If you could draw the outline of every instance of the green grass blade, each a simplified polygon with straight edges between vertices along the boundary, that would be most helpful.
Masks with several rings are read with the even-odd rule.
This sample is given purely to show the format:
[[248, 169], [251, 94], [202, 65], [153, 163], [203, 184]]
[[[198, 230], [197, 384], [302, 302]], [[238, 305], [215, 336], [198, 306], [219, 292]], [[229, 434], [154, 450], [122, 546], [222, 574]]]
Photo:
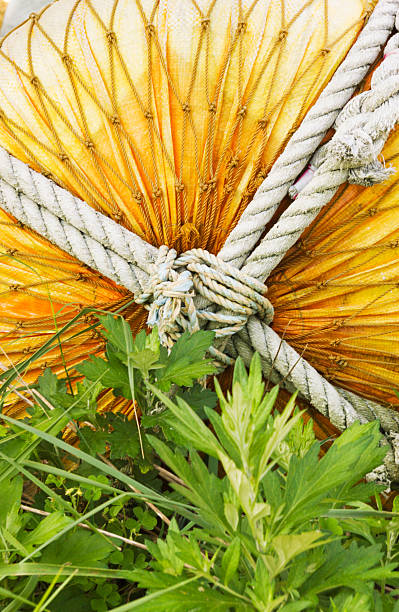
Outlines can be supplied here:
[[[120, 494], [125, 492], [111, 485], [90, 479], [79, 474], [51, 466], [50, 464], [45, 464], [31, 460], [27, 460], [22, 463], [25, 466], [35, 470], [63, 477], [66, 479], [71, 480], [80, 484], [85, 484], [96, 487], [110, 493]], [[126, 492], [127, 495], [134, 496], [134, 493]]]
[[4, 420], [18, 426], [22, 429], [38, 436], [55, 446], [61, 449], [98, 469], [111, 477], [116, 479], [128, 486], [131, 486], [141, 492], [133, 493], [132, 497], [139, 499], [145, 498], [156, 502], [164, 507], [178, 511], [185, 509], [192, 509], [187, 504], [183, 504], [179, 502], [172, 501], [113, 467], [107, 464], [77, 448], [55, 437], [37, 429], [22, 421], [19, 421], [6, 415], [1, 415]]
[[[83, 522], [82, 516], [72, 505], [72, 504], [63, 498], [45, 484], [43, 483], [32, 474], [20, 465], [19, 464], [18, 469], [26, 478], [32, 481], [35, 485], [46, 493], [48, 497], [53, 498], [63, 507], [66, 512], [69, 512], [78, 519], [78, 522]], [[99, 531], [95, 525], [86, 520], [86, 524], [92, 531], [97, 533], [103, 537], [106, 541], [110, 541], [108, 537], [100, 531]], [[134, 497], [134, 494], [121, 491], [120, 493], [128, 497]], [[1, 457], [11, 462], [12, 460], [4, 456]], [[88, 479], [91, 484], [95, 481]]]
[[[34, 591], [36, 587], [39, 580], [36, 576], [32, 576], [28, 578], [24, 587], [18, 597], [22, 597], [25, 599], [31, 595]], [[2, 612], [16, 612], [21, 609], [22, 602], [15, 600], [7, 605]]]
[[[53, 589], [57, 578], [57, 574], [54, 578], [51, 584], [46, 591], [38, 604], [33, 612], [43, 612], [45, 609], [59, 594], [68, 584], [76, 575], [77, 571], [76, 573], [69, 576], [51, 593], [52, 589]], [[49, 595], [49, 597], [46, 596]]]
[[25, 557], [21, 562], [25, 562], [45, 548], [51, 543], [59, 538], [82, 522], [101, 511], [107, 507], [111, 505], [117, 501], [126, 497], [127, 497], [125, 493], [116, 497], [113, 497], [81, 516], [68, 525], [59, 532], [50, 538]]
[[80, 459], [113, 477], [127, 485], [132, 486], [142, 492], [136, 496], [141, 497], [144, 495], [152, 497], [153, 499], [162, 500], [161, 496], [151, 489], [103, 462], [73, 446], [26, 423], [15, 419], [6, 415], [2, 415], [2, 419], [19, 427], [24, 430], [34, 434], [53, 445]]
[[134, 609], [137, 609], [149, 602], [154, 600], [165, 594], [176, 590], [198, 579], [200, 577], [196, 576], [185, 580], [177, 584], [162, 590], [156, 592], [134, 601], [128, 602], [128, 603], [109, 610], [109, 612], [127, 612]]
[[[8, 605], [5, 609], [4, 607], [4, 612], [9, 612], [18, 610], [20, 608], [20, 604], [24, 604], [34, 608], [35, 604], [31, 602], [22, 595], [16, 594], [11, 591], [10, 590], [0, 586], [0, 596], [4, 597], [4, 599], [11, 599], [15, 600], [12, 603], [13, 607], [11, 609]], [[16, 602], [18, 607], [15, 607], [14, 603]]]
[[64, 576], [76, 575], [90, 577], [112, 579], [123, 579], [133, 582], [133, 575], [131, 570], [106, 569], [99, 567], [90, 567], [66, 565], [60, 567], [59, 565], [42, 563], [25, 563], [21, 562], [7, 565], [0, 564], [0, 578], [4, 578], [18, 576], [38, 576], [38, 577], [59, 575]]

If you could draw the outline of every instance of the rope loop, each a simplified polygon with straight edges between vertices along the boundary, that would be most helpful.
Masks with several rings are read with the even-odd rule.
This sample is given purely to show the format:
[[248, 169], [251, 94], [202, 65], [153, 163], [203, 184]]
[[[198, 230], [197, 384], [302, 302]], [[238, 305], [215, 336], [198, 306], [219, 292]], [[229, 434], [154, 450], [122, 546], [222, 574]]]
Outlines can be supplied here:
[[[158, 326], [161, 342], [170, 349], [175, 341], [186, 329], [192, 332], [199, 330], [206, 321], [217, 325], [215, 332], [216, 338], [227, 338], [243, 329], [249, 317], [256, 314], [267, 324], [272, 321], [274, 312], [272, 305], [265, 296], [267, 289], [264, 284], [224, 262], [216, 256], [203, 249], [194, 249], [186, 252], [179, 256], [176, 251], [164, 245], [159, 248], [157, 260], [153, 267], [150, 281], [144, 292], [135, 297], [136, 302], [144, 304], [149, 311], [147, 322], [149, 327]], [[223, 312], [214, 313], [210, 310], [197, 308], [195, 298], [200, 295], [213, 305], [221, 307]], [[217, 358], [221, 359], [221, 353], [217, 352]]]

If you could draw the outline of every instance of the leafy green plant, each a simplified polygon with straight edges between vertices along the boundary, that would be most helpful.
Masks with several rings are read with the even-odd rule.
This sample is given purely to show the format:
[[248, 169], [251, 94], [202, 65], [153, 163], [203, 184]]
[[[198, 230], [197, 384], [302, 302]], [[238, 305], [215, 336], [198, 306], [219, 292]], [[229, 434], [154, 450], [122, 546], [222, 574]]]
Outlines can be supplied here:
[[[378, 423], [352, 426], [337, 439], [323, 457], [319, 458], [320, 445], [307, 431], [305, 436], [299, 412], [293, 416], [294, 397], [281, 414], [271, 415], [278, 389], [265, 394], [260, 359], [255, 356], [248, 374], [240, 360], [236, 364], [231, 395], [224, 396], [216, 381], [221, 413], [204, 409], [215, 433], [210, 430], [183, 400], [172, 401], [152, 386], [152, 391], [170, 408], [165, 420], [174, 427], [190, 449], [188, 458], [178, 454], [158, 438], [151, 437], [150, 442], [164, 462], [181, 480], [172, 487], [192, 505], [195, 518], [191, 526], [179, 526], [174, 520], [164, 540], [146, 544], [153, 556], [150, 566], [153, 571], [135, 570], [134, 575], [153, 597], [143, 600], [144, 609], [205, 610], [207, 606], [222, 610], [278, 610], [330, 609], [337, 597], [341, 603], [361, 592], [367, 609], [371, 609], [376, 585], [384, 581], [396, 581], [396, 563], [386, 562], [382, 545], [374, 541], [347, 538], [333, 510], [367, 501], [375, 490], [374, 485], [359, 482], [363, 475], [381, 463], [385, 452], [379, 445]], [[208, 470], [203, 453], [216, 459], [218, 463], [216, 474]], [[343, 517], [352, 517], [358, 524], [360, 515], [353, 510], [341, 510]], [[369, 506], [361, 518], [379, 516]], [[351, 532], [350, 523], [346, 521], [346, 529]]]
[[[216, 393], [206, 388], [202, 381], [216, 370], [206, 353], [213, 339], [213, 332], [185, 333], [169, 354], [159, 343], [156, 329], [149, 336], [142, 332], [133, 338], [126, 322], [119, 315], [100, 316], [107, 342], [104, 359], [93, 357], [78, 365], [79, 379], [61, 380], [47, 369], [32, 390], [35, 401], [26, 419], [18, 421], [4, 414], [0, 430], [0, 609], [9, 612], [19, 610], [51, 611], [164, 610], [198, 611], [208, 609], [232, 611], [250, 610], [379, 611], [397, 610], [399, 504], [395, 502], [392, 513], [382, 511], [378, 487], [361, 479], [384, 459], [377, 422], [367, 425], [354, 424], [321, 456], [321, 443], [315, 440], [310, 422], [305, 426], [292, 397], [281, 414], [275, 408], [278, 388], [266, 392], [259, 357], [254, 357], [248, 373], [241, 360], [237, 360], [231, 392], [224, 395], [215, 380]], [[133, 420], [119, 414], [98, 414], [98, 398], [109, 387], [115, 396], [122, 396], [134, 406]], [[75, 434], [79, 446], [67, 444], [62, 436], [66, 426]]]

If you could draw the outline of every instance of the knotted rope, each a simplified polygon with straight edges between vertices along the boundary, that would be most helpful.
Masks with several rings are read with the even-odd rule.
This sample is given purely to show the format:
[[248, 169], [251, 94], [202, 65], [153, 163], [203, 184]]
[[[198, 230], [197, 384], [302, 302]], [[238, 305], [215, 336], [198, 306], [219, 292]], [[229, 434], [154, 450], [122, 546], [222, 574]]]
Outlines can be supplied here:
[[[267, 289], [263, 283], [244, 274], [237, 275], [237, 269], [224, 262], [219, 258], [202, 249], [193, 249], [178, 257], [176, 250], [163, 246], [159, 249], [157, 261], [153, 266], [151, 280], [144, 292], [134, 298], [137, 303], [150, 303], [147, 307], [149, 314], [147, 323], [151, 328], [157, 325], [162, 343], [170, 349], [180, 335], [187, 330], [191, 332], [198, 331], [205, 321], [219, 324], [214, 334], [216, 338], [225, 338], [239, 332], [246, 324], [249, 316], [256, 314], [267, 323], [272, 322], [274, 310], [271, 304], [265, 296]], [[194, 299], [198, 294], [209, 302], [223, 308], [224, 312], [214, 313], [208, 309], [197, 309]], [[232, 360], [213, 348], [211, 352], [225, 364], [230, 364]]]
[[[229, 358], [216, 348], [213, 354], [229, 363], [239, 352], [247, 362], [256, 349], [260, 354], [264, 373], [291, 389], [298, 389], [303, 397], [341, 429], [358, 419], [361, 423], [378, 417], [392, 447], [387, 457], [385, 470], [390, 479], [399, 480], [399, 469], [394, 457], [398, 452], [399, 419], [395, 412], [335, 387], [272, 330], [269, 325], [273, 316], [273, 308], [265, 296], [266, 288], [263, 281], [345, 180], [372, 181], [384, 179], [388, 173], [377, 157], [390, 131], [398, 119], [399, 55], [392, 52], [396, 39], [387, 48], [388, 55], [374, 76], [371, 90], [345, 105], [376, 59], [391, 32], [399, 5], [399, 0], [380, 0], [351, 50], [274, 165], [217, 257], [199, 249], [178, 256], [174, 250], [163, 246], [158, 250], [35, 172], [0, 149], [0, 184], [1, 206], [20, 221], [33, 229], [70, 254], [129, 289], [149, 310], [149, 325], [158, 325], [162, 340], [168, 347], [185, 329], [194, 330], [207, 325], [213, 327]], [[316, 154], [317, 168], [306, 185], [278, 222], [254, 250], [266, 224], [336, 119], [337, 132], [331, 143]]]

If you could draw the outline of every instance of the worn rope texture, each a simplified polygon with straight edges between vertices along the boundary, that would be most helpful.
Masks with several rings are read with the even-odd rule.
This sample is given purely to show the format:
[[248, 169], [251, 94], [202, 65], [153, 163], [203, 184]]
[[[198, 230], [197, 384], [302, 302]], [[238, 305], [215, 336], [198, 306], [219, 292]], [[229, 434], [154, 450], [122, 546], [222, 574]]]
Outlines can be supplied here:
[[[72, 255], [81, 259], [87, 253], [85, 263], [110, 277], [118, 278], [117, 282], [142, 296], [142, 303], [149, 299], [156, 254], [164, 256], [171, 252], [171, 260], [181, 271], [185, 264], [192, 276], [191, 281], [199, 295], [209, 300], [211, 293], [200, 289], [200, 279], [196, 274], [202, 265], [200, 257], [209, 257], [215, 268], [219, 258], [200, 250], [190, 251], [178, 257], [168, 249], [155, 249], [130, 232], [122, 228], [122, 234], [112, 233], [113, 225], [118, 232], [121, 226], [115, 223], [105, 223], [107, 231], [102, 232], [98, 223], [109, 220], [88, 205], [0, 149], [0, 190], [3, 208], [14, 215], [18, 220], [46, 237]], [[329, 382], [266, 324], [255, 317], [251, 317], [244, 328], [248, 315], [256, 312], [256, 308], [239, 315], [234, 311], [224, 316], [204, 309], [195, 315], [208, 321], [223, 322], [226, 326], [224, 333], [234, 333], [241, 330], [231, 341], [247, 363], [255, 351], [260, 353], [264, 374], [276, 382], [284, 381], [284, 385], [290, 390], [298, 389], [301, 395], [341, 430], [356, 420], [365, 421], [380, 418], [383, 430], [391, 434], [399, 432], [399, 416], [393, 411], [336, 388]], [[389, 472], [390, 479], [398, 480], [397, 469], [392, 459]], [[264, 306], [262, 315], [269, 321], [273, 312]], [[234, 306], [216, 298], [215, 302], [223, 307]], [[259, 282], [258, 294], [262, 295], [266, 287]], [[222, 361], [224, 356], [215, 349], [214, 356]], [[228, 266], [235, 278], [239, 276], [235, 268]], [[168, 316], [162, 319], [172, 324], [173, 318]], [[248, 281], [252, 289], [257, 282]], [[229, 364], [236, 355], [232, 351]], [[108, 265], [114, 266], [114, 270], [110, 272]], [[127, 271], [125, 276], [117, 270]], [[116, 249], [124, 256], [116, 254]], [[166, 336], [170, 330], [164, 329]], [[96, 239], [88, 235], [89, 231]]]
[[[394, 35], [387, 46], [385, 59], [373, 75], [370, 91], [365, 92], [348, 103], [336, 121], [336, 134], [318, 156], [320, 165], [311, 180], [253, 252], [242, 270], [256, 278], [266, 278], [280, 261], [290, 247], [294, 245], [304, 230], [315, 218], [326, 203], [330, 201], [340, 185], [347, 181], [368, 184], [382, 180], [390, 173], [377, 159], [389, 134], [399, 120], [399, 88], [398, 35]], [[338, 390], [328, 382], [284, 341], [280, 340], [273, 330], [252, 318], [248, 324], [249, 337], [253, 348], [261, 354], [268, 370], [273, 363], [274, 368], [336, 426], [342, 430], [355, 418], [362, 420], [371, 420], [378, 418], [391, 446], [385, 462], [388, 479], [398, 480], [399, 471], [395, 458], [399, 457], [398, 419], [392, 411], [342, 390]]]
[[371, 89], [362, 93], [349, 102], [337, 119], [336, 124], [337, 130], [330, 142], [325, 145], [320, 156], [323, 160], [310, 181], [299, 194], [297, 198], [280, 217], [249, 257], [243, 269], [247, 274], [262, 280], [266, 279], [286, 253], [297, 241], [303, 232], [335, 194], [340, 186], [347, 181], [365, 184], [371, 184], [386, 179], [392, 171], [377, 160], [391, 131], [399, 119], [399, 68], [398, 53], [392, 52], [392, 46], [399, 43], [399, 38], [396, 34], [392, 41], [385, 59], [375, 71], [371, 81]]
[[[334, 194], [340, 185], [348, 180], [359, 183], [370, 184], [383, 180], [391, 173], [377, 159], [390, 132], [398, 120], [399, 100], [397, 96], [399, 71], [398, 54], [394, 52], [398, 47], [398, 35], [394, 35], [387, 45], [385, 60], [373, 75], [370, 91], [356, 97], [346, 105], [336, 121], [337, 132], [332, 141], [317, 155], [320, 166], [313, 178], [265, 237], [249, 258], [242, 271], [259, 280], [266, 278]], [[262, 357], [265, 374], [269, 374], [272, 367], [289, 384], [300, 391], [303, 396], [338, 428], [342, 430], [354, 420], [366, 421], [378, 418], [391, 446], [385, 462], [387, 473], [383, 479], [398, 480], [399, 470], [394, 457], [399, 455], [398, 419], [393, 411], [334, 387], [270, 328], [252, 317], [248, 323], [250, 346], [243, 347], [242, 340], [240, 349], [246, 351], [247, 356], [257, 350]], [[219, 255], [224, 258], [223, 249]]]
[[[64, 250], [139, 295], [143, 303], [149, 299], [149, 287], [157, 250], [118, 224], [98, 213], [85, 203], [0, 149], [0, 189], [3, 208], [12, 214], [20, 221], [44, 236]], [[257, 350], [266, 362], [289, 382], [300, 390], [303, 397], [324, 414], [340, 429], [350, 422], [359, 418], [359, 413], [352, 408], [351, 402], [343, 399], [333, 386], [327, 381], [270, 328], [263, 322], [261, 336], [252, 331], [250, 337], [254, 348], [248, 347], [247, 352]], [[254, 296], [263, 294], [266, 288], [259, 282], [256, 293], [249, 277], [247, 282], [252, 293], [253, 308], [243, 305], [243, 311], [237, 313], [237, 304], [217, 296], [202, 284], [198, 272], [203, 264], [200, 259], [206, 252], [194, 250], [177, 258], [172, 252], [172, 262], [178, 269], [186, 265], [190, 274], [194, 271], [194, 277], [191, 281], [199, 295], [225, 308], [229, 307], [230, 313], [222, 316], [204, 309], [195, 315], [210, 321], [222, 322], [226, 327], [219, 332], [220, 336], [233, 334], [243, 328], [249, 315], [257, 311], [270, 322], [272, 316], [272, 307], [254, 301]], [[231, 272], [231, 276], [237, 280], [237, 271], [230, 266], [226, 266]], [[173, 318], [168, 315], [162, 319], [173, 325]], [[217, 263], [218, 258], [207, 253], [213, 264]], [[153, 323], [159, 323], [159, 316]], [[235, 291], [235, 301], [239, 294]], [[369, 410], [368, 415], [375, 418]], [[222, 285], [219, 281], [219, 293]]]
[[[261, 282], [333, 193], [334, 189], [348, 178], [349, 172], [371, 161], [360, 156], [355, 146], [350, 147], [351, 155], [341, 155], [339, 169], [326, 156], [311, 182], [287, 211], [299, 210], [302, 226], [300, 231], [296, 217], [293, 228], [287, 223], [283, 245], [276, 250], [276, 239], [271, 250], [264, 241], [239, 273], [239, 269], [285, 194], [358, 84], [364, 77], [390, 33], [399, 4], [399, 0], [380, 0], [364, 30], [318, 101], [311, 110], [266, 179], [218, 257], [212, 256], [205, 251], [189, 252], [179, 257], [168, 249], [159, 251], [116, 223], [8, 155], [4, 150], [0, 150], [0, 188], [3, 208], [19, 220], [36, 231], [67, 252], [141, 297], [141, 301], [159, 301], [152, 310], [153, 322], [159, 321], [160, 308], [172, 309], [176, 322], [181, 321], [179, 332], [189, 324], [195, 328], [204, 313], [179, 284], [189, 280], [188, 294], [193, 287], [204, 303], [213, 302], [225, 309], [224, 313], [208, 311], [204, 317], [209, 321], [227, 324], [224, 332], [217, 332], [222, 336], [237, 334], [228, 341], [234, 353], [236, 347], [246, 360], [256, 350], [260, 353], [265, 374], [283, 382], [289, 388], [297, 388], [303, 397], [341, 429], [356, 420], [364, 421], [378, 417], [393, 439], [399, 432], [398, 422], [393, 412], [347, 392], [336, 389], [268, 326], [272, 312], [266, 302], [260, 303], [265, 289]], [[368, 98], [367, 118], [359, 127], [372, 143], [374, 155], [395, 118], [389, 95], [396, 95], [397, 88], [391, 86], [380, 99], [377, 94]], [[235, 287], [230, 283], [232, 279], [241, 281], [245, 313], [236, 312], [242, 304], [230, 300]], [[392, 116], [385, 128], [376, 130], [376, 115], [387, 110]], [[395, 445], [387, 463], [389, 476], [398, 481], [398, 470], [394, 462]], [[164, 277], [158, 272], [153, 276], [153, 267], [157, 254], [167, 263]], [[337, 125], [341, 143], [346, 121], [352, 121], [352, 111], [345, 109], [343, 115], [346, 119]], [[236, 264], [227, 274], [226, 262]], [[176, 333], [172, 328], [164, 333]], [[255, 313], [266, 319], [260, 320]]]
[[[268, 323], [272, 321], [274, 313], [272, 305], [264, 295], [267, 290], [264, 284], [244, 274], [237, 275], [237, 269], [224, 262], [214, 255], [202, 249], [193, 249], [178, 256], [176, 251], [165, 246], [160, 246], [158, 257], [153, 267], [150, 282], [144, 292], [135, 297], [137, 303], [151, 303], [146, 307], [150, 312], [146, 323], [151, 327], [157, 325], [161, 340], [165, 346], [171, 348], [179, 336], [186, 330], [193, 332], [199, 330], [203, 321], [218, 323], [215, 332], [216, 338], [225, 338], [235, 334], [245, 326], [250, 316], [255, 314]], [[215, 314], [210, 310], [197, 308], [194, 300], [195, 296], [201, 296], [209, 303], [222, 307], [225, 312]], [[212, 353], [227, 365], [232, 362], [220, 352], [212, 348]]]
[[222, 259], [240, 268], [252, 252], [263, 232], [266, 225], [271, 219], [291, 185], [304, 168], [309, 159], [321, 142], [325, 134], [333, 125], [338, 114], [351, 97], [355, 89], [364, 78], [375, 61], [393, 29], [396, 14], [399, 8], [399, 0], [380, 0], [358, 38], [320, 96], [288, 143], [242, 215], [236, 227], [232, 230], [219, 254]]
[[97, 212], [93, 208], [15, 158], [0, 147], [0, 189], [1, 207], [16, 218], [20, 222], [34, 230], [54, 244], [82, 262], [135, 293], [141, 292], [148, 283], [148, 276], [158, 250], [111, 219]]

